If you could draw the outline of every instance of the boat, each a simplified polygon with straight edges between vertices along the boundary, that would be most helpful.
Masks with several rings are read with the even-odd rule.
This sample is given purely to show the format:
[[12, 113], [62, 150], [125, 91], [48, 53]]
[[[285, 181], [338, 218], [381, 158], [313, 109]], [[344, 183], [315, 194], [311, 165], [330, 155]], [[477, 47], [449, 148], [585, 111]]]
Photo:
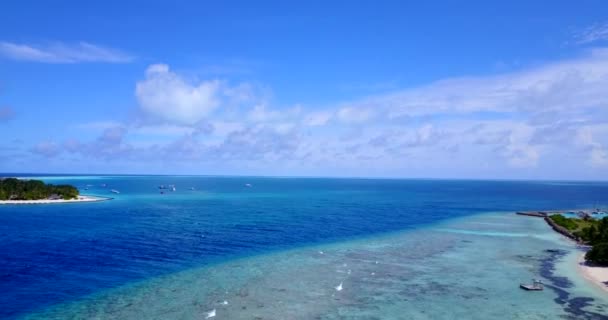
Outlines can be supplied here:
[[117, 194], [121, 193], [119, 191], [115, 189], [111, 189], [111, 192]]
[[176, 191], [175, 185], [170, 185], [164, 186], [166, 185], [161, 185], [157, 188], [161, 190], [170, 189], [172, 191]]
[[252, 185], [250, 183], [246, 183], [245, 186], [248, 187], [252, 187]]
[[533, 279], [533, 283], [531, 284], [520, 284], [520, 288], [525, 290], [528, 291], [542, 291], [544, 288], [542, 281], [540, 280]]

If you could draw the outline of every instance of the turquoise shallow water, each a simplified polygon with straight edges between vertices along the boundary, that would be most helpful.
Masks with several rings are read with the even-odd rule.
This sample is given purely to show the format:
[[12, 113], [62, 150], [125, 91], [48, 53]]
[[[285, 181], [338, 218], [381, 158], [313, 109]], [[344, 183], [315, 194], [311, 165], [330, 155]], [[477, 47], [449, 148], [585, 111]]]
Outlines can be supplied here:
[[[0, 206], [0, 318], [200, 319], [216, 308], [216, 319], [263, 318], [267, 319], [350, 318], [370, 319], [377, 318], [452, 318], [470, 313], [470, 317], [514, 318], [563, 316], [585, 319], [603, 318], [605, 298], [573, 271], [576, 247], [554, 234], [540, 220], [487, 212], [504, 211], [590, 208], [600, 203], [608, 193], [608, 183], [584, 182], [393, 180], [355, 179], [152, 176], [58, 176], [42, 178], [53, 183], [73, 183], [86, 194], [113, 196], [114, 200], [87, 204], [16, 206]], [[516, 285], [537, 275], [555, 283], [551, 290], [532, 294], [520, 292]], [[177, 191], [160, 193], [160, 185], [176, 184]], [[120, 190], [120, 194], [111, 194], [110, 189]]]
[[[608, 295], [591, 286], [574, 272], [575, 265], [567, 256], [578, 252], [574, 245], [551, 231], [541, 219], [522, 217], [506, 213], [496, 213], [463, 218], [418, 230], [359, 240], [304, 248], [237, 260], [208, 267], [196, 268], [102, 293], [76, 303], [62, 305], [43, 313], [26, 317], [33, 319], [201, 319], [215, 309], [215, 319], [556, 319], [560, 318], [603, 319], [608, 315]], [[541, 292], [526, 292], [518, 288], [519, 282], [530, 282], [530, 278], [541, 278], [548, 288]], [[335, 289], [342, 283], [342, 291]]]

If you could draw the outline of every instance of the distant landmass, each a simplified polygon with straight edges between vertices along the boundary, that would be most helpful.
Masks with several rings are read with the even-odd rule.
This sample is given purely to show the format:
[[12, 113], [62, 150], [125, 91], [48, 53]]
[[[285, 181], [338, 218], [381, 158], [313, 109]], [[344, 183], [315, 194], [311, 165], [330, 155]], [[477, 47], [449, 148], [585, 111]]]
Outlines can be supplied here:
[[40, 180], [22, 180], [15, 178], [0, 178], [0, 200], [6, 201], [19, 200], [66, 200], [77, 199], [79, 195], [79, 190], [75, 187], [71, 185], [59, 185], [47, 184]]

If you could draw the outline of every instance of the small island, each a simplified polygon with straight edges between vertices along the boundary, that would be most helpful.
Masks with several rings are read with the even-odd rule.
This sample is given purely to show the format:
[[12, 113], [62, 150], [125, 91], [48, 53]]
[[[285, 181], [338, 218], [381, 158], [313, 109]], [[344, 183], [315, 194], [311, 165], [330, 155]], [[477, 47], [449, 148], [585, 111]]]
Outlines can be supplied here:
[[592, 248], [578, 258], [578, 262], [580, 271], [584, 277], [600, 286], [603, 289], [608, 292], [608, 217], [604, 217], [600, 219], [595, 219], [581, 210], [579, 217], [575, 218], [566, 217], [560, 214], [552, 215], [546, 218], [570, 234], [570, 237], [576, 240], [581, 244], [586, 245]]
[[564, 228], [573, 235], [578, 242], [591, 246], [590, 250], [586, 252], [585, 259], [592, 264], [600, 266], [608, 267], [608, 217], [604, 217], [601, 219], [595, 219], [585, 216], [582, 218], [569, 218], [559, 214], [549, 216], [549, 218], [558, 225]]
[[520, 215], [543, 218], [555, 231], [577, 242], [585, 252], [580, 254], [577, 262], [580, 273], [586, 278], [608, 292], [608, 211], [597, 209], [591, 210], [571, 210], [549, 211], [521, 211], [516, 213]]
[[89, 202], [106, 200], [110, 198], [97, 197], [80, 195], [79, 190], [75, 187], [71, 185], [59, 185], [47, 184], [39, 180], [23, 180], [15, 178], [0, 178], [0, 204], [31, 204], [54, 203]]
[[594, 210], [570, 210], [549, 212], [545, 211], [517, 212], [518, 214], [527, 216], [542, 217], [554, 230], [567, 237], [577, 242], [581, 246], [589, 248], [586, 252], [580, 255], [578, 259], [578, 269], [583, 276], [607, 292], [608, 292], [608, 211], [596, 209]]

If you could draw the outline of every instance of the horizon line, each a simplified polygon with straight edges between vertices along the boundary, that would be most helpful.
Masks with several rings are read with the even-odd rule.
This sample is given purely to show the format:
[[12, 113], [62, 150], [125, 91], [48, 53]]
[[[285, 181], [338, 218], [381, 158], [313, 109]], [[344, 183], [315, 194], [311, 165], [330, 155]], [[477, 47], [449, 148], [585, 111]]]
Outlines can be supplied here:
[[24, 175], [37, 176], [104, 176], [167, 176], [190, 177], [212, 177], [235, 178], [243, 177], [256, 178], [290, 178], [313, 179], [354, 179], [377, 180], [440, 180], [463, 181], [518, 181], [525, 182], [525, 181], [534, 182], [608, 182], [608, 180], [563, 179], [547, 178], [541, 178], [537, 179], [529, 178], [483, 178], [461, 177], [447, 177], [443, 178], [431, 177], [397, 177], [375, 176], [333, 176], [299, 175], [273, 175], [219, 174], [178, 174], [130, 173], [68, 173], [16, 172], [0, 172], [0, 178], [19, 177]]

